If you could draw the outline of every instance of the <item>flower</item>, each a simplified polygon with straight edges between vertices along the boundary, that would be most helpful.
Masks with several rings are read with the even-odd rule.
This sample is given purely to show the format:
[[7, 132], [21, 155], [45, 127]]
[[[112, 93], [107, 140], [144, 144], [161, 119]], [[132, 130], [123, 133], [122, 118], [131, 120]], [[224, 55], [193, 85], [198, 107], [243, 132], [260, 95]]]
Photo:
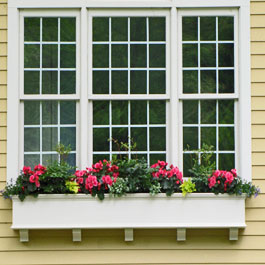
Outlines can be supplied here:
[[236, 177], [237, 177], [237, 174], [236, 169], [231, 169], [232, 174]]
[[225, 176], [226, 180], [225, 182], [231, 184], [233, 182], [234, 178], [233, 174], [230, 172], [226, 172]]
[[44, 165], [38, 164], [40, 165], [36, 165], [34, 168], [35, 171], [41, 171], [42, 173], [42, 174], [46, 171], [46, 167], [42, 166]]
[[96, 187], [98, 184], [97, 177], [92, 175], [90, 175], [86, 178], [85, 183], [85, 187], [86, 189], [91, 191], [94, 186]]
[[31, 169], [31, 167], [24, 166], [23, 169], [23, 173], [26, 175], [34, 174], [33, 173]]
[[38, 174], [35, 173], [29, 177], [29, 182], [31, 183], [35, 183], [35, 184], [37, 188], [40, 187], [39, 177]]
[[110, 176], [108, 175], [102, 177], [102, 181], [103, 183], [111, 186], [113, 183], [113, 182]]
[[211, 188], [215, 186], [216, 182], [216, 178], [217, 177], [213, 176], [209, 178], [208, 181], [209, 183], [208, 184], [209, 188]]

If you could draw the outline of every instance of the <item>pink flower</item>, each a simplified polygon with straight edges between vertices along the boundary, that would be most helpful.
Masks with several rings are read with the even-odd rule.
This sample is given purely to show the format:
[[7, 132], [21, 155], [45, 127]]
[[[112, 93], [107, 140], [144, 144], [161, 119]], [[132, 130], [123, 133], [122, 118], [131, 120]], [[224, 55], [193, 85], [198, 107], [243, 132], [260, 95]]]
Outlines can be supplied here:
[[233, 182], [234, 178], [233, 174], [230, 172], [226, 172], [225, 176], [226, 180], [226, 182], [228, 182], [230, 184]]
[[119, 172], [115, 172], [112, 174], [114, 178], [117, 178], [119, 176]]
[[39, 178], [39, 177], [35, 172], [34, 174], [30, 176], [29, 181], [31, 183], [35, 183], [36, 187], [40, 187]]
[[78, 177], [77, 180], [78, 185], [79, 184], [83, 184], [84, 180], [84, 178], [82, 177]]
[[74, 175], [77, 177], [81, 177], [87, 172], [84, 170], [77, 170]]
[[108, 175], [104, 176], [102, 178], [103, 183], [111, 186], [113, 183], [113, 182], [110, 176]]
[[221, 171], [217, 170], [212, 174], [216, 177], [219, 177], [221, 175]]
[[31, 171], [31, 167], [28, 167], [24, 166], [23, 169], [23, 173], [26, 175], [33, 174], [32, 169]]
[[158, 160], [158, 165], [162, 168], [166, 167], [166, 166], [169, 164], [164, 161], [162, 161]]
[[42, 166], [44, 165], [38, 164], [40, 165], [36, 165], [34, 168], [35, 171], [40, 171], [44, 173], [46, 171], [46, 167]]
[[94, 172], [100, 172], [103, 168], [103, 164], [100, 160], [99, 162], [93, 165], [92, 166]]
[[208, 179], [209, 185], [208, 183], [209, 188], [211, 188], [215, 186], [216, 182], [216, 177], [214, 176], [213, 176]]
[[97, 177], [92, 175], [89, 175], [86, 179], [85, 184], [85, 188], [88, 190], [92, 190], [93, 187], [98, 185]]
[[232, 169], [231, 171], [234, 176], [237, 177], [237, 174], [236, 169]]

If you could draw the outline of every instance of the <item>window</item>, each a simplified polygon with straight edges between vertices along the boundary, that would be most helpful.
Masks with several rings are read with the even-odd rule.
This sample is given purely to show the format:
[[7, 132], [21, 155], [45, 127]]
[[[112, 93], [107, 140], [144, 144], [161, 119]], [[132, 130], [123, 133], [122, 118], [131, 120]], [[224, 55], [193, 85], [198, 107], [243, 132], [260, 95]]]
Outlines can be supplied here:
[[[18, 81], [20, 94], [16, 96], [20, 103], [16, 105], [17, 114], [10, 114], [21, 120], [20, 127], [14, 127], [17, 133], [12, 135], [19, 147], [17, 151], [7, 151], [18, 155], [17, 167], [42, 163], [57, 159], [55, 145], [59, 142], [71, 146], [70, 163], [82, 167], [104, 158], [110, 159], [119, 154], [130, 158], [143, 157], [151, 164], [160, 159], [178, 165], [187, 177], [193, 151], [202, 148], [203, 144], [213, 145], [217, 168], [228, 169], [235, 167], [249, 176], [250, 169], [249, 148], [249, 118], [248, 66], [243, 56], [242, 49], [249, 46], [243, 42], [242, 28], [245, 23], [239, 19], [243, 9], [238, 8], [206, 9], [202, 8], [186, 9], [176, 5], [164, 8], [145, 9], [107, 9], [83, 7], [79, 10], [20, 10], [20, 30], [15, 43], [19, 48], [19, 60], [11, 56], [10, 61], [18, 61], [19, 78], [16, 73], [13, 79]], [[127, 143], [128, 148], [120, 150], [117, 142]]]

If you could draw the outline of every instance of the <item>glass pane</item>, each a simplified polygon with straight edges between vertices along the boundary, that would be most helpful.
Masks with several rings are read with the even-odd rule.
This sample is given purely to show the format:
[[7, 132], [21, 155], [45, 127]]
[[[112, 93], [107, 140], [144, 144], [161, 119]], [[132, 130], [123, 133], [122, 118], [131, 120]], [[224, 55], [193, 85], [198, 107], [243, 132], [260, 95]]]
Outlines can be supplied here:
[[149, 128], [150, 132], [150, 151], [165, 151], [166, 149], [166, 128], [161, 128], [157, 127], [151, 128], [153, 127]]
[[55, 151], [57, 143], [58, 143], [58, 128], [42, 128], [42, 150], [45, 151]]
[[30, 151], [30, 152], [35, 151], [40, 151], [40, 129], [38, 128], [24, 128], [24, 150], [25, 152]]
[[216, 100], [204, 100], [202, 101], [201, 102], [201, 123], [204, 124], [215, 124], [216, 122]]
[[133, 143], [136, 143], [136, 151], [146, 151], [147, 149], [147, 128], [131, 128], [131, 141], [132, 139]]
[[218, 39], [221, 40], [234, 40], [234, 18], [232, 17], [218, 17]]
[[25, 101], [24, 104], [24, 124], [27, 125], [36, 125], [40, 124], [40, 102], [38, 101]]
[[25, 16], [24, 21], [24, 41], [40, 41], [40, 18], [26, 18]]
[[204, 70], [200, 72], [201, 76], [201, 93], [216, 93], [216, 71], [214, 70]]
[[60, 62], [61, 68], [75, 68], [76, 66], [76, 46], [74, 45], [62, 45], [61, 43], [60, 56]]
[[29, 167], [33, 168], [40, 163], [40, 156], [39, 154], [33, 155], [26, 155], [25, 153], [24, 158], [24, 165], [27, 166], [31, 166]]
[[131, 124], [147, 124], [147, 102], [145, 101], [131, 101]]
[[94, 128], [93, 131], [93, 151], [109, 151], [109, 128]]
[[229, 170], [229, 171], [234, 168], [235, 168], [235, 155], [233, 154], [219, 154], [219, 169], [222, 170]]
[[216, 148], [216, 128], [214, 127], [202, 127], [201, 130], [201, 146], [203, 146], [203, 144], [207, 144], [209, 146], [213, 146], [215, 150]]
[[219, 130], [219, 150], [234, 150], [234, 128], [232, 127], [220, 127]]
[[109, 101], [93, 101], [93, 124], [96, 125], [108, 125], [109, 123]]
[[183, 130], [183, 149], [186, 150], [197, 150], [199, 146], [198, 145], [198, 127], [184, 127]]
[[56, 71], [43, 71], [42, 74], [42, 94], [57, 94], [58, 75], [58, 72]]
[[165, 124], [166, 122], [166, 106], [165, 101], [158, 101], [154, 100], [156, 101], [149, 101], [149, 110], [150, 120], [150, 124]]
[[149, 40], [152, 41], [165, 41], [165, 18], [163, 17], [150, 17], [149, 20]]
[[111, 27], [112, 41], [127, 41], [128, 39], [128, 18], [122, 17], [118, 17], [114, 18], [111, 18]]
[[109, 18], [105, 17], [94, 17], [93, 20], [93, 41], [108, 41], [109, 39]]
[[183, 71], [183, 93], [198, 93], [198, 71], [191, 71], [187, 70], [189, 71]]
[[206, 41], [209, 40], [216, 40], [216, 17], [200, 17], [200, 40]]
[[24, 47], [24, 67], [27, 68], [39, 68], [40, 66], [40, 45], [34, 44], [25, 44]]
[[131, 94], [146, 94], [147, 84], [147, 72], [145, 71], [130, 71], [130, 90]]
[[[124, 143], [128, 144], [128, 128], [112, 128], [112, 139], [116, 141], [118, 142], [116, 143]], [[119, 148], [117, 144], [113, 143], [112, 146], [112, 150], [115, 151], [119, 151]]]
[[198, 101], [196, 100], [185, 100], [187, 101], [183, 101], [183, 124], [198, 124]]
[[109, 161], [110, 159], [110, 155], [108, 154], [94, 154], [93, 157], [93, 162], [94, 164], [101, 160], [101, 161], [105, 160]]
[[166, 154], [150, 154], [150, 165], [154, 165], [153, 164], [158, 162], [158, 160], [162, 161], [166, 161]]
[[76, 124], [76, 102], [74, 101], [63, 101], [61, 102], [60, 103], [60, 123], [63, 124]]
[[182, 20], [182, 40], [185, 41], [194, 41], [198, 40], [198, 18], [196, 17], [183, 17]]
[[130, 20], [130, 40], [133, 41], [146, 41], [146, 18], [142, 17], [131, 17]]
[[216, 65], [216, 45], [214, 44], [202, 44], [200, 45], [201, 67], [215, 67]]
[[74, 18], [61, 18], [60, 21], [60, 40], [63, 41], [76, 41], [76, 19]]
[[234, 65], [234, 44], [220, 44], [218, 45], [219, 53], [219, 67], [233, 67]]
[[234, 70], [220, 70], [219, 73], [219, 93], [234, 93]]
[[93, 45], [93, 67], [98, 68], [104, 68], [109, 67], [109, 45]]
[[112, 71], [112, 94], [127, 94], [128, 92], [128, 71]]
[[43, 24], [42, 29], [42, 35], [43, 41], [58, 41], [58, 18], [43, 18], [42, 20]]
[[76, 150], [76, 128], [67, 127], [65, 128], [61, 128], [60, 131], [60, 141], [63, 145], [67, 146], [70, 145], [71, 149], [72, 150]]
[[112, 57], [111, 55], [112, 61], [111, 59], [112, 67], [128, 67], [128, 46], [126, 45], [122, 45], [116, 44], [118, 45], [113, 45], [111, 46], [112, 52]]
[[154, 45], [149, 45], [149, 66], [152, 67], [165, 67], [166, 62], [165, 55], [165, 45], [161, 44], [161, 45], [156, 44]]
[[190, 177], [191, 175], [192, 174], [188, 171], [193, 167], [194, 162], [193, 159], [195, 159], [197, 155], [198, 154], [190, 153], [188, 154], [183, 154], [183, 164], [184, 170], [183, 174], [184, 172], [184, 177]]
[[58, 45], [50, 44], [46, 44], [48, 45], [42, 45], [42, 67], [47, 68], [57, 68], [58, 66]]
[[166, 72], [164, 71], [149, 71], [149, 93], [152, 94], [164, 94], [166, 91]]
[[183, 67], [197, 67], [198, 65], [198, 48], [197, 44], [183, 44]]
[[234, 100], [219, 100], [219, 124], [234, 124]]
[[128, 124], [128, 101], [112, 101], [112, 124], [115, 125]]
[[40, 93], [39, 89], [40, 79], [39, 81], [40, 75], [39, 71], [24, 71], [24, 93], [27, 94], [38, 94]]
[[76, 85], [76, 72], [74, 71], [61, 71], [60, 74], [60, 93], [63, 94], [73, 94], [77, 91], [75, 91]]
[[93, 71], [93, 93], [96, 94], [108, 94], [109, 92], [109, 71]]
[[46, 125], [57, 124], [58, 122], [58, 103], [55, 101], [43, 101], [42, 104], [42, 124]]
[[130, 51], [130, 55], [131, 67], [146, 67], [147, 61], [146, 45], [138, 44], [134, 45], [130, 45], [131, 50]]
[[46, 155], [42, 155], [42, 165], [46, 166], [51, 163], [55, 161], [58, 161], [58, 155], [56, 154], [44, 154]]

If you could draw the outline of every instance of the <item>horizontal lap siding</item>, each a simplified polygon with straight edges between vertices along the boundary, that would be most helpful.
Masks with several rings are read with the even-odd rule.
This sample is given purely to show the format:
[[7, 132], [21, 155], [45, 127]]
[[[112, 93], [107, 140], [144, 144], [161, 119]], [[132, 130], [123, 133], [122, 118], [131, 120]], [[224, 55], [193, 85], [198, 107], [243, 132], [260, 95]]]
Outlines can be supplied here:
[[[82, 230], [82, 242], [73, 244], [70, 230], [48, 231], [42, 230], [30, 231], [30, 243], [19, 243], [18, 231], [13, 231], [10, 227], [12, 223], [12, 205], [10, 201], [0, 198], [0, 264], [103, 264], [154, 264], [195, 264], [199, 265], [208, 264], [230, 265], [235, 264], [265, 264], [265, 1], [251, 1], [251, 63], [252, 83], [251, 87], [252, 95], [252, 170], [254, 183], [262, 188], [262, 194], [255, 199], [248, 199], [246, 203], [246, 229], [240, 230], [238, 242], [230, 242], [228, 238], [228, 230], [224, 229], [212, 230], [208, 229], [204, 230], [196, 229], [187, 231], [187, 242], [176, 242], [176, 233], [175, 229], [161, 230], [135, 230], [133, 242], [124, 242], [124, 232], [120, 230]], [[7, 5], [5, 0], [0, 0], [0, 190], [3, 186], [6, 178], [6, 143], [7, 137], [6, 133], [7, 77]]]

